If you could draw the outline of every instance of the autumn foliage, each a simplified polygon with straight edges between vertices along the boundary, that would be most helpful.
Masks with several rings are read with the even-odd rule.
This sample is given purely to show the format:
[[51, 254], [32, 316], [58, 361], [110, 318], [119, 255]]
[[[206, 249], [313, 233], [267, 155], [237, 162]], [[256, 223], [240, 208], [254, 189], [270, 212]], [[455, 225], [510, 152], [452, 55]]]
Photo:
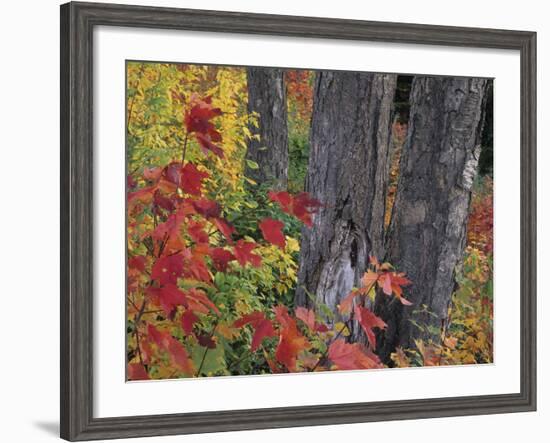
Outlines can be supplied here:
[[[278, 305], [267, 311], [254, 311], [239, 316], [226, 310], [216, 302], [216, 274], [238, 274], [242, 269], [262, 266], [262, 257], [257, 252], [259, 243], [250, 239], [241, 238], [229, 221], [224, 218], [222, 204], [206, 195], [205, 182], [212, 173], [203, 167], [186, 159], [188, 145], [193, 137], [204, 155], [224, 157], [223, 136], [216, 128], [215, 119], [223, 114], [221, 109], [213, 106], [210, 96], [202, 99], [193, 94], [188, 103], [183, 122], [186, 132], [180, 161], [175, 159], [163, 167], [144, 168], [140, 176], [129, 177], [128, 204], [128, 242], [131, 246], [128, 261], [128, 312], [132, 339], [129, 344], [128, 359], [128, 378], [134, 380], [171, 377], [191, 377], [227, 371], [221, 360], [206, 374], [202, 370], [209, 352], [215, 355], [234, 341], [246, 341], [250, 353], [260, 352], [272, 372], [319, 371], [333, 369], [364, 369], [382, 367], [375, 353], [374, 329], [386, 327], [384, 323], [359, 301], [351, 311], [352, 299], [364, 297], [376, 282], [386, 295], [398, 297], [402, 303], [408, 303], [401, 296], [401, 286], [410, 283], [403, 275], [393, 271], [388, 264], [379, 265], [375, 258], [371, 259], [372, 268], [364, 275], [365, 286], [351, 292], [340, 312], [349, 315], [349, 322], [355, 317], [367, 334], [368, 341], [365, 345], [346, 343], [342, 337], [347, 327], [344, 323], [337, 330], [326, 324], [314, 311], [299, 307], [292, 313], [284, 305]], [[312, 226], [315, 213], [323, 204], [304, 192], [296, 194], [269, 191], [268, 198], [284, 212], [294, 217], [308, 227]], [[286, 245], [283, 221], [266, 217], [257, 222], [264, 241], [284, 250]]]
[[[375, 296], [387, 297], [404, 306], [411, 306], [406, 290], [414, 282], [380, 257], [369, 257], [368, 267], [358, 286], [342, 296], [337, 312], [330, 316], [320, 304], [311, 309], [291, 304], [287, 294], [295, 289], [299, 246], [296, 233], [314, 226], [316, 214], [324, 208], [324, 203], [300, 189], [283, 191], [256, 187], [260, 202], [249, 197], [248, 187], [257, 185], [244, 175], [246, 142], [253, 117], [246, 113], [245, 75], [237, 68], [209, 68], [184, 65], [136, 64], [129, 66], [128, 137], [127, 218], [127, 380], [139, 380], [228, 375], [369, 369], [386, 367], [376, 353], [378, 336], [388, 325], [371, 310]], [[444, 331], [441, 346], [419, 342], [416, 349], [396, 349], [391, 366], [429, 365], [484, 362], [492, 358], [492, 226], [492, 207], [487, 193], [474, 200], [468, 234], [469, 246], [461, 289], [456, 294], [451, 326]], [[286, 72], [287, 90], [301, 119], [307, 120], [312, 104], [311, 72], [294, 70]], [[359, 328], [363, 338], [355, 343], [349, 339], [351, 330]]]

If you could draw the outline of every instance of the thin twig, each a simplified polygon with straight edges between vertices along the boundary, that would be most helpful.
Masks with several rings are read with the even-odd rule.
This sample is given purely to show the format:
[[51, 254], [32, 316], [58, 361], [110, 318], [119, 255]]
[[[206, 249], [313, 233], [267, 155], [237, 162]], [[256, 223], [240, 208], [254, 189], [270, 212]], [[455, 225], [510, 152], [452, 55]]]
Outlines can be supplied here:
[[[210, 348], [208, 347], [206, 347], [202, 357], [201, 362], [198, 369], [197, 373], [197, 377], [199, 377], [203, 366], [205, 361], [206, 356]], [[209, 337], [211, 340], [213, 336], [219, 323], [217, 320], [215, 324]]]
[[[329, 349], [329, 345], [325, 351], [314, 366], [310, 371], [310, 372], [314, 372], [321, 362], [322, 361], [326, 359], [328, 354]], [[332, 341], [331, 344], [335, 342], [340, 336], [343, 332], [348, 327], [346, 323], [344, 323], [342, 327]], [[349, 320], [348, 321], [352, 320], [353, 315], [352, 313]]]
[[183, 168], [186, 155], [187, 148], [188, 142], [188, 138], [189, 132], [186, 132], [185, 138], [184, 141], [184, 145], [182, 153], [181, 165]]
[[145, 366], [144, 363], [141, 350], [140, 343], [140, 338], [137, 325], [134, 325], [135, 328], [134, 331], [136, 342], [137, 351], [140, 363], [143, 366]]

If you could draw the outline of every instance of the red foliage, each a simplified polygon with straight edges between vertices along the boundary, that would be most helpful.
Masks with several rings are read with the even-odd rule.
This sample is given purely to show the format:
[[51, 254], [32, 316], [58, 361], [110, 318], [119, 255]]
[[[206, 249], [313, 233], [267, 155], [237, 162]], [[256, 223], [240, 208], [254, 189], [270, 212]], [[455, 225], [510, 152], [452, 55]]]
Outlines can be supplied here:
[[313, 89], [310, 78], [311, 76], [311, 71], [303, 70], [288, 70], [285, 75], [286, 79], [287, 96], [291, 100], [295, 100], [297, 111], [301, 118], [307, 120], [311, 114], [313, 103]]
[[269, 218], [265, 218], [259, 225], [260, 231], [261, 229], [264, 239], [268, 242], [278, 246], [284, 250], [286, 243], [285, 237], [282, 231], [283, 226], [284, 228], [283, 222]]
[[344, 370], [367, 369], [373, 369], [383, 367], [378, 357], [373, 353], [363, 349], [361, 347], [358, 343], [352, 344], [347, 343], [342, 339], [336, 339], [330, 346], [328, 356], [331, 361], [335, 364], [338, 369]]
[[[263, 259], [256, 252], [257, 242], [241, 239], [234, 242], [235, 229], [222, 216], [222, 208], [218, 202], [203, 196], [203, 182], [210, 174], [184, 158], [162, 167], [145, 168], [141, 177], [131, 177], [128, 196], [128, 239], [139, 246], [132, 249], [128, 262], [128, 281], [129, 311], [132, 315], [134, 342], [128, 366], [128, 377], [134, 381], [151, 377], [150, 368], [165, 365], [169, 360], [171, 373], [181, 376], [201, 376], [201, 367], [196, 369], [190, 356], [195, 354], [193, 347], [198, 345], [207, 350], [217, 348], [219, 337], [215, 335], [216, 327], [225, 328], [225, 333], [234, 334], [218, 306], [207, 295], [216, 293], [215, 272], [229, 272], [238, 266], [260, 267]], [[339, 337], [342, 331], [333, 331], [323, 322], [317, 320], [314, 311], [299, 307], [292, 317], [285, 306], [277, 306], [272, 311], [246, 314], [234, 321], [233, 328], [251, 327], [254, 331], [250, 348], [253, 353], [270, 337], [279, 338], [273, 355], [264, 355], [273, 372], [330, 369], [330, 364], [341, 369], [377, 368], [380, 364], [370, 349], [346, 343]], [[341, 306], [342, 313], [355, 315], [367, 334], [370, 344], [374, 347], [373, 328], [384, 328], [385, 324], [365, 308], [351, 309], [355, 297], [367, 294], [376, 282], [386, 294], [395, 294], [403, 302], [401, 287], [411, 282], [385, 264], [371, 261], [371, 268], [363, 278], [363, 287], [348, 296]], [[202, 147], [220, 156], [224, 154], [214, 142], [219, 143], [223, 140], [211, 120], [221, 114], [221, 110], [213, 107], [209, 98], [202, 100], [194, 96], [185, 115], [185, 124], [189, 135], [193, 133]], [[296, 195], [271, 191], [268, 198], [279, 205], [283, 211], [299, 219], [307, 226], [313, 226], [313, 216], [323, 205], [305, 192]], [[284, 223], [266, 217], [259, 225], [265, 240], [281, 248], [285, 248]], [[315, 344], [324, 341], [323, 354], [315, 353]], [[143, 317], [149, 312], [161, 318]], [[206, 325], [212, 325], [213, 331], [204, 331]]]
[[137, 380], [146, 380], [150, 378], [148, 374], [148, 373], [143, 365], [139, 363], [128, 364], [128, 379], [136, 381]]
[[257, 247], [257, 243], [246, 241], [241, 239], [235, 244], [234, 249], [234, 254], [236, 259], [243, 268], [248, 263], [255, 267], [259, 267], [261, 264], [261, 257], [251, 252]]
[[286, 307], [279, 305], [274, 310], [276, 319], [279, 324], [279, 343], [276, 350], [275, 356], [278, 362], [282, 364], [291, 372], [297, 371], [296, 365], [299, 353], [310, 348], [312, 344], [300, 332], [294, 319], [290, 317]]
[[210, 253], [214, 265], [217, 270], [224, 273], [227, 269], [230, 261], [235, 260], [235, 256], [228, 250], [221, 248], [213, 248]]
[[268, 194], [268, 198], [272, 201], [278, 203], [281, 208], [284, 212], [294, 216], [303, 222], [306, 226], [311, 227], [313, 223], [312, 215], [323, 205], [319, 201], [313, 198], [306, 192], [302, 192], [294, 196], [284, 191], [277, 192], [271, 191]]
[[189, 194], [199, 196], [201, 195], [202, 180], [208, 178], [209, 174], [205, 172], [198, 170], [196, 166], [192, 163], [188, 162], [181, 170], [180, 184], [183, 191]]
[[222, 139], [221, 135], [210, 120], [223, 114], [220, 108], [214, 108], [212, 105], [212, 100], [210, 96], [202, 100], [196, 94], [192, 94], [190, 101], [190, 106], [185, 116], [184, 120], [188, 133], [198, 133], [210, 137], [213, 141], [220, 142]]
[[265, 314], [262, 312], [257, 311], [250, 314], [246, 314], [234, 323], [234, 327], [240, 328], [249, 323], [255, 330], [255, 332], [251, 344], [251, 350], [252, 352], [256, 351], [261, 344], [264, 338], [269, 337], [274, 337], [277, 335], [270, 320], [266, 319]]
[[372, 348], [376, 348], [375, 334], [373, 330], [374, 328], [385, 329], [387, 326], [385, 322], [383, 321], [368, 309], [360, 306], [355, 306], [355, 316], [357, 320], [365, 332], [367, 336], [369, 343]]

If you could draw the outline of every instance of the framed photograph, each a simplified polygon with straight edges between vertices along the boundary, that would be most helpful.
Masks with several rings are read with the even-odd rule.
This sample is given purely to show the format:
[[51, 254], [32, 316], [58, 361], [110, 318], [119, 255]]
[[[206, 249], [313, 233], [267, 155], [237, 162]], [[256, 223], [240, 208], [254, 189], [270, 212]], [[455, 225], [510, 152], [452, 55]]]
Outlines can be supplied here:
[[536, 34], [531, 32], [70, 2], [61, 6], [61, 437], [70, 441], [528, 411], [536, 409], [536, 83]]

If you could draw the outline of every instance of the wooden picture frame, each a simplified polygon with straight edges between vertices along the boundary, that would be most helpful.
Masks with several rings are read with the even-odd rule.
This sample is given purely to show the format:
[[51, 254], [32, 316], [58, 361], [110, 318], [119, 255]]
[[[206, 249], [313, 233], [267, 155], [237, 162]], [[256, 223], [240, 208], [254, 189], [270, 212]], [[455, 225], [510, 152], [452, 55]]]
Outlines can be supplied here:
[[[69, 3], [61, 6], [61, 316], [61, 437], [70, 441], [304, 426], [527, 411], [536, 410], [536, 33], [530, 32], [317, 18], [86, 3]], [[92, 227], [93, 223], [92, 124], [93, 28], [100, 25], [111, 26], [225, 32], [306, 38], [339, 39], [452, 46], [474, 48], [493, 48], [519, 51], [521, 59], [521, 279], [521, 389], [519, 394], [508, 394], [276, 408], [125, 417], [97, 418], [93, 417], [93, 248]]]

